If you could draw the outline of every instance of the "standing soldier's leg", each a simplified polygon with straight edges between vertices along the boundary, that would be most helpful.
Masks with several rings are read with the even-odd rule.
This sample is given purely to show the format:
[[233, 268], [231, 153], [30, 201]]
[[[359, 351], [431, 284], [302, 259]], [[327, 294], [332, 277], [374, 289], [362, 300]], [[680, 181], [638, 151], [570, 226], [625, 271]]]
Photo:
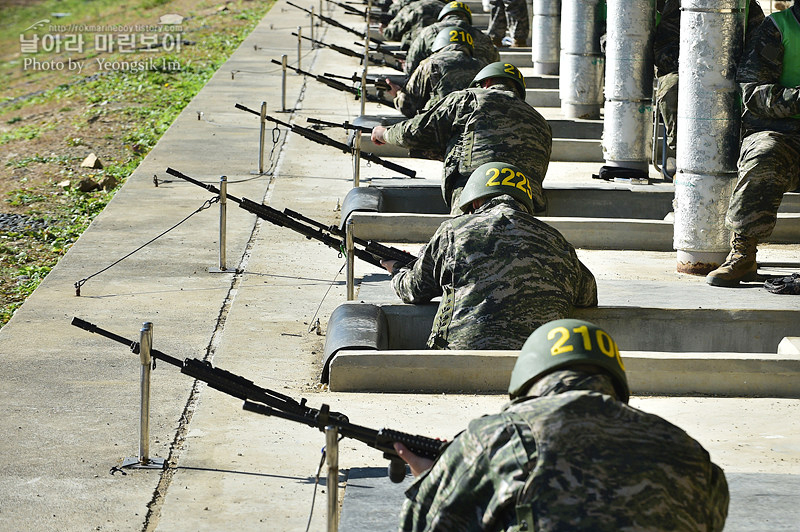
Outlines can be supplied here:
[[489, 27], [488, 25], [487, 33], [491, 38], [494, 44], [498, 48], [502, 46], [502, 39], [505, 37], [507, 29], [507, 24], [504, 0], [491, 0], [491, 9]]
[[656, 94], [660, 113], [664, 123], [667, 143], [670, 155], [674, 157], [676, 148], [677, 116], [678, 92], [678, 73], [670, 73], [658, 78], [658, 82]]
[[527, 0], [506, 0], [506, 15], [514, 47], [525, 47], [530, 36], [530, 29], [527, 6]]
[[759, 132], [748, 136], [743, 141], [738, 165], [739, 179], [731, 199], [726, 217], [726, 225], [731, 231], [731, 251], [725, 263], [707, 275], [707, 283], [716, 286], [736, 286], [741, 280], [752, 280], [756, 278], [756, 244], [769, 237], [773, 230], [777, 219], [777, 213], [784, 193], [798, 188], [800, 181], [800, 137], [773, 132]]

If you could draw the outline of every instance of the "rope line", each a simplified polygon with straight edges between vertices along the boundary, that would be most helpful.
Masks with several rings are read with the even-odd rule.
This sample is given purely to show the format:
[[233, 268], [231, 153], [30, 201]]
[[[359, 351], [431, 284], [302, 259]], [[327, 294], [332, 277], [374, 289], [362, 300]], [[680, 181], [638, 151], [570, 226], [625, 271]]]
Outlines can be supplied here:
[[219, 202], [219, 196], [207, 200], [197, 209], [176, 224], [124, 256], [97, 272], [89, 276], [74, 283], [75, 290], [78, 297], [81, 295], [81, 287], [90, 279], [106, 271], [160, 238], [179, 226], [196, 214], [211, 207], [215, 203]]

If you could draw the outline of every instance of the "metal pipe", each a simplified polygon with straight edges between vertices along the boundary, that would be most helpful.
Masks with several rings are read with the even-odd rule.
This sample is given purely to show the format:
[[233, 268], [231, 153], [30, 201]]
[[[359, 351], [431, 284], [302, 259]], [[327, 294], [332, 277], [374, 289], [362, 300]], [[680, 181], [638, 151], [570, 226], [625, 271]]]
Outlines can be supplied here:
[[347, 301], [351, 301], [355, 299], [354, 292], [354, 240], [353, 236], [354, 226], [352, 219], [348, 219], [346, 225], [346, 235], [345, 242], [347, 271], [346, 272], [346, 279]]
[[534, 75], [559, 75], [559, 46], [561, 27], [561, 0], [533, 0], [531, 28], [532, 34], [532, 58]]
[[285, 112], [287, 111], [286, 106], [286, 87], [287, 65], [287, 54], [283, 54], [281, 59], [282, 69], [282, 86], [281, 99], [282, 111]]
[[265, 138], [266, 116], [266, 102], [262, 102], [260, 112], [260, 119], [259, 142], [259, 174], [264, 174], [264, 154]]
[[[301, 69], [302, 40], [302, 27], [298, 25], [297, 30], [297, 36], [298, 40], [297, 45], [297, 69]], [[298, 71], [298, 75], [300, 75], [299, 73]]]
[[599, 119], [603, 99], [602, 92], [604, 61], [600, 48], [600, 27], [596, 23], [598, 7], [598, 0], [571, 0], [562, 4], [560, 41], [561, 45], [560, 60], [559, 94], [561, 101], [561, 108], [567, 118], [590, 119]]
[[[220, 201], [219, 242], [219, 265], [220, 271], [226, 271], [226, 228], [227, 206], [227, 177], [223, 175], [220, 178], [219, 191], [220, 189]], [[262, 106], [262, 120], [265, 112], [265, 102]], [[262, 132], [263, 130], [263, 121], [262, 123]]]
[[679, 77], [677, 149], [676, 153], [674, 246], [677, 251], [677, 268], [678, 272], [704, 275], [723, 262], [729, 249], [729, 237], [724, 221], [730, 196], [736, 183], [740, 133], [740, 117], [738, 87], [735, 81], [736, 63], [742, 49], [746, 0], [682, 0], [680, 31]]
[[138, 460], [140, 464], [145, 465], [149, 464], [150, 460], [149, 455], [149, 425], [150, 403], [150, 384], [151, 366], [152, 326], [152, 322], [145, 322], [140, 331], [140, 360], [141, 364], [140, 379], [141, 388], [140, 401], [140, 412], [139, 449]]
[[328, 501], [328, 532], [338, 532], [338, 486], [339, 464], [338, 441], [338, 427], [329, 425], [325, 427], [326, 443], [326, 455], [328, 471], [327, 475]]
[[[363, 64], [362, 76], [361, 78], [360, 115], [364, 117], [365, 111], [365, 107], [367, 96], [367, 91], [368, 89], [366, 84], [368, 60], [365, 60]], [[365, 35], [365, 45], [366, 53], [365, 58], [368, 58], [370, 41], [369, 36], [369, 25], [367, 25]], [[367, 7], [366, 14], [367, 21], [369, 21], [370, 11], [371, 8], [369, 4]]]
[[648, 171], [652, 138], [653, 50], [655, 7], [652, 0], [630, 0], [625, 2], [612, 2], [608, 3], [605, 93], [603, 148], [606, 165]]
[[[314, 13], [315, 8], [312, 4], [310, 7], [310, 35], [312, 46], [311, 46], [313, 50], [314, 46], [314, 21], [315, 20]], [[320, 11], [320, 15], [322, 13], [321, 9]]]
[[354, 175], [353, 186], [356, 187], [360, 187], [360, 166], [361, 156], [362, 136], [362, 132], [357, 130], [353, 130], [354, 140], [354, 149], [353, 147], [354, 155], [354, 160], [353, 177]]

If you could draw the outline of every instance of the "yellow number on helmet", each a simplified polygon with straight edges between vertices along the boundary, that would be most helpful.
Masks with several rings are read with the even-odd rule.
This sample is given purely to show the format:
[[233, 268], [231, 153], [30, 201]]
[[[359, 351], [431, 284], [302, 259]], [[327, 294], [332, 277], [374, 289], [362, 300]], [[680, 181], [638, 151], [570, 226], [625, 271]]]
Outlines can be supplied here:
[[548, 332], [547, 337], [548, 341], [554, 339], [557, 334], [561, 335], [551, 348], [551, 355], [555, 356], [565, 352], [569, 352], [573, 350], [573, 345], [564, 345], [570, 337], [569, 331], [564, 327], [556, 327]]

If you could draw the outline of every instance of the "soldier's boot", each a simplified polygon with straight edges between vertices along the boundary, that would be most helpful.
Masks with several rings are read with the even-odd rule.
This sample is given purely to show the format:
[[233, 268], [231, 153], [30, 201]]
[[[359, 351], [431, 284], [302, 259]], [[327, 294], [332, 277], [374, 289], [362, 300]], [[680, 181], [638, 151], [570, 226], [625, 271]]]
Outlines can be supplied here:
[[718, 268], [706, 275], [706, 283], [713, 286], [728, 287], [736, 287], [740, 281], [752, 281], [757, 279], [757, 264], [756, 260], [757, 242], [756, 238], [733, 233], [731, 240], [731, 250], [725, 262]]

